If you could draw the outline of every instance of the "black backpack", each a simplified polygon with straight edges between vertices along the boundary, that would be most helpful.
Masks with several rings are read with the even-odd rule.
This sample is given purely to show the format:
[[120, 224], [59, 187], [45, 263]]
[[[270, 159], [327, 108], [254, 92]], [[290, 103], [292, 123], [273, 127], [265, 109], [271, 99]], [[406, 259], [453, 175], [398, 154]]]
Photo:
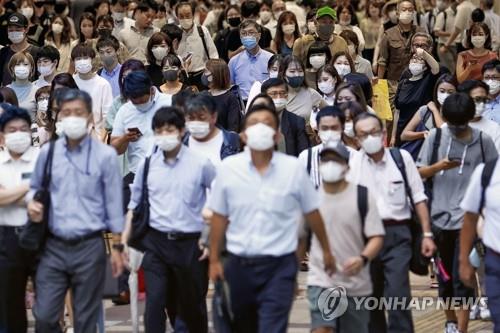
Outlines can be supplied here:
[[480, 200], [479, 213], [481, 213], [484, 207], [485, 203], [485, 194], [486, 190], [490, 183], [498, 158], [494, 159], [496, 160], [492, 160], [486, 163], [483, 169], [481, 176], [481, 195]]

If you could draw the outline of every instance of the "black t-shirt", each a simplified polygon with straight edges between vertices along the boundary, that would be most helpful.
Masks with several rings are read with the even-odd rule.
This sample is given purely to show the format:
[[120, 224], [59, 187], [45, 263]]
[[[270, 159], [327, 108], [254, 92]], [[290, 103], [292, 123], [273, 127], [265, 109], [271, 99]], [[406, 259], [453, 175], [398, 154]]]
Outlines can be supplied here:
[[240, 107], [238, 99], [230, 90], [225, 93], [217, 96], [213, 96], [214, 101], [216, 102], [217, 116], [217, 122], [216, 124], [228, 131], [233, 131], [238, 133], [240, 129]]
[[[228, 40], [228, 48], [227, 46], [228, 51], [235, 51], [242, 45], [239, 32], [239, 29], [234, 29], [229, 33]], [[261, 27], [262, 31], [261, 36], [259, 43], [259, 45], [262, 49], [266, 49], [270, 48], [272, 37], [270, 30], [262, 26]]]
[[[0, 50], [0, 67], [3, 71], [2, 76], [2, 86], [6, 86], [12, 82], [12, 77], [8, 68], [8, 64], [10, 60], [15, 53], [10, 46], [6, 46]], [[39, 52], [39, 48], [30, 44], [26, 50], [26, 51], [30, 53], [34, 60], [36, 61], [38, 52]], [[38, 73], [35, 69], [35, 80], [38, 76]]]
[[163, 77], [162, 68], [156, 64], [151, 64], [146, 66], [146, 71], [147, 73], [150, 77], [153, 83], [153, 85], [159, 88], [164, 82], [163, 81]]

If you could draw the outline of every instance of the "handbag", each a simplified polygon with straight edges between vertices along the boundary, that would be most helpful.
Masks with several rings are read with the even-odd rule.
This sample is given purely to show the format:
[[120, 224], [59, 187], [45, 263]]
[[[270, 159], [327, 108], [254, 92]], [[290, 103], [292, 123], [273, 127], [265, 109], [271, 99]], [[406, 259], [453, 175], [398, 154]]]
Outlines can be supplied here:
[[423, 234], [420, 222], [416, 213], [415, 205], [407, 177], [405, 165], [401, 153], [398, 149], [394, 148], [389, 150], [392, 157], [402, 175], [406, 194], [409, 199], [411, 207], [412, 215], [410, 223], [412, 256], [410, 262], [410, 271], [418, 275], [424, 276], [428, 275], [428, 269], [430, 258], [424, 257], [421, 253], [421, 245], [423, 237]]
[[149, 170], [150, 161], [151, 157], [147, 157], [145, 161], [144, 169], [143, 174], [142, 189], [141, 200], [133, 212], [131, 227], [131, 233], [130, 237], [128, 241], [128, 245], [140, 251], [144, 251], [145, 249], [142, 243], [142, 241], [147, 232], [149, 228], [150, 211], [150, 207], [148, 195], [147, 179]]
[[30, 251], [40, 251], [44, 245], [48, 232], [48, 225], [50, 205], [50, 194], [49, 190], [51, 178], [51, 174], [53, 155], [54, 153], [55, 141], [51, 140], [50, 143], [49, 150], [45, 164], [41, 188], [36, 192], [33, 199], [44, 205], [44, 214], [42, 221], [38, 223], [29, 220], [21, 230], [19, 236], [19, 245], [24, 249]]
[[[408, 151], [412, 156], [415, 162], [418, 158], [419, 154], [424, 142], [424, 139], [419, 139], [415, 140], [402, 142], [400, 149], [403, 149]], [[429, 117], [432, 116], [432, 112], [428, 109], [427, 109], [423, 119], [422, 118], [415, 129], [415, 132], [423, 132], [428, 130], [426, 126], [426, 123]]]

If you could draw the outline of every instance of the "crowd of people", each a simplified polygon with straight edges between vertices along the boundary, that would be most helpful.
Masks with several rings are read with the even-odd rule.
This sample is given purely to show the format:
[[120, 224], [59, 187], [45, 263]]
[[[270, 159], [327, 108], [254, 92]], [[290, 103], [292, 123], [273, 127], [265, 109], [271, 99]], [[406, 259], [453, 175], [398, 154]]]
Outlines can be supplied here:
[[[358, 309], [354, 298], [368, 296], [411, 299], [410, 271], [430, 278], [441, 299], [459, 298], [464, 302], [445, 309], [444, 333], [467, 333], [470, 319], [493, 320], [495, 333], [500, 332], [500, 128], [500, 16], [494, 12], [494, 0], [195, 0], [188, 2], [173, 0], [0, 0], [0, 238], [0, 333], [27, 333], [27, 295], [32, 295], [36, 332], [104, 332], [103, 303], [105, 280], [119, 284], [115, 305], [130, 303], [130, 290], [137, 290], [137, 271], [143, 271], [146, 295], [144, 321], [145, 332], [165, 332], [168, 322], [177, 332], [208, 333], [210, 320], [216, 332], [286, 332], [296, 290], [298, 270], [306, 270], [311, 332], [410, 333], [415, 331], [410, 309]], [[346, 290], [346, 311], [337, 318], [325, 316], [325, 292], [339, 286]], [[210, 319], [206, 301], [209, 287], [215, 289]], [[467, 299], [482, 298], [481, 306], [468, 308]]]

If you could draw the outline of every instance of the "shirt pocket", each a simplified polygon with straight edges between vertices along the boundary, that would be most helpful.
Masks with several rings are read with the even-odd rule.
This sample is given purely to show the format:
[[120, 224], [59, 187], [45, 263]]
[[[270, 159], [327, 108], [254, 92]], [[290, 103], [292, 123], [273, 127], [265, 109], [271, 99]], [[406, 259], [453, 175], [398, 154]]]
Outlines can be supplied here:
[[388, 203], [392, 206], [400, 207], [405, 205], [406, 203], [406, 193], [404, 183], [403, 181], [392, 181], [389, 183], [388, 196]]
[[294, 209], [293, 200], [292, 196], [282, 192], [270, 189], [263, 189], [259, 194], [258, 200], [259, 200], [266, 211], [276, 214], [288, 214]]
[[104, 193], [103, 188], [104, 188], [101, 184], [101, 174], [97, 173], [93, 173], [89, 174], [78, 173], [78, 190], [80, 195], [91, 201], [98, 202], [101, 197], [102, 197]]
[[185, 183], [179, 184], [182, 188], [182, 198], [185, 204], [189, 206], [194, 207], [200, 202], [201, 198], [202, 191], [200, 183], [201, 182], [197, 179], [189, 179], [184, 182]]
[[401, 62], [404, 56], [405, 52], [405, 47], [404, 42], [398, 39], [390, 39], [389, 41], [390, 51], [391, 49], [390, 58], [390, 62], [393, 63], [397, 63]]

